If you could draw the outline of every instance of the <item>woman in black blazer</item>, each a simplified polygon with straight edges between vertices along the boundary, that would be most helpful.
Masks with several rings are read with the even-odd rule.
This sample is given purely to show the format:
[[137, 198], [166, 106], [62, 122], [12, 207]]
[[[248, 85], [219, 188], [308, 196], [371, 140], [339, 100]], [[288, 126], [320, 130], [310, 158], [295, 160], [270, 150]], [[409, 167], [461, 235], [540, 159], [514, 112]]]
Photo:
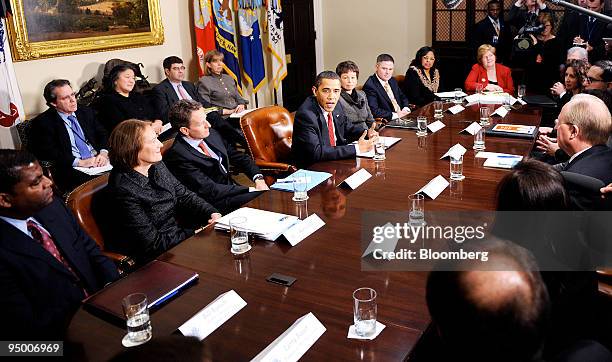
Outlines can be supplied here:
[[161, 133], [163, 124], [155, 108], [151, 103], [148, 98], [134, 90], [135, 82], [135, 73], [131, 66], [125, 65], [114, 66], [105, 81], [104, 87], [105, 93], [102, 97], [97, 105], [98, 117], [109, 133], [120, 123], [125, 120], [131, 119], [135, 119], [151, 121], [154, 129], [158, 134]]
[[190, 191], [173, 176], [162, 162], [161, 149], [162, 145], [149, 122], [134, 120], [128, 120], [119, 124], [112, 133], [109, 142], [109, 155], [113, 168], [111, 172], [107, 191], [113, 212], [112, 227], [106, 229], [112, 233], [106, 242], [110, 249], [132, 257], [138, 261], [143, 261], [152, 258], [193, 235], [196, 229], [203, 224], [212, 223], [221, 216], [215, 208], [194, 193]]
[[434, 49], [425, 45], [419, 49], [406, 72], [404, 84], [404, 92], [408, 98], [410, 103], [419, 107], [439, 99], [434, 93], [438, 92], [441, 88], [441, 81], [440, 74], [436, 66], [436, 55]]

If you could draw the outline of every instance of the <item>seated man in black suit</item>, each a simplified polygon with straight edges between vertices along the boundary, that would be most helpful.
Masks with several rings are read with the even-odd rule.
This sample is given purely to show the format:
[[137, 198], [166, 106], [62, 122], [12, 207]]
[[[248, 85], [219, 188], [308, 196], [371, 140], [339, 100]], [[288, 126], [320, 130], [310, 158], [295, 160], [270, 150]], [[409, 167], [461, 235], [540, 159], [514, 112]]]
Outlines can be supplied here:
[[497, 62], [503, 63], [509, 59], [510, 53], [510, 49], [512, 42], [512, 36], [510, 27], [506, 25], [501, 15], [502, 7], [499, 0], [490, 0], [487, 4], [487, 16], [482, 20], [475, 24], [472, 44], [473, 54], [476, 54], [479, 46], [483, 44], [490, 44], [496, 48], [496, 54]]
[[560, 171], [566, 171], [581, 174], [599, 179], [606, 184], [612, 183], [612, 151], [606, 145], [612, 126], [610, 113], [604, 102], [595, 96], [587, 94], [578, 94], [573, 97], [562, 109], [558, 119], [557, 132], [558, 146], [570, 156], [569, 161], [554, 166]]
[[182, 100], [175, 103], [170, 109], [169, 118], [173, 127], [178, 133], [172, 146], [164, 155], [164, 162], [177, 179], [189, 189], [210, 203], [224, 214], [233, 211], [252, 199], [258, 196], [260, 192], [251, 192], [249, 187], [239, 185], [233, 180], [228, 172], [230, 164], [251, 177], [255, 183], [255, 191], [269, 190], [259, 169], [250, 157], [237, 150], [220, 136], [210, 125], [206, 119], [206, 115], [201, 104], [192, 100]]
[[113, 263], [103, 255], [94, 241], [81, 229], [72, 215], [61, 200], [54, 198], [50, 180], [43, 175], [41, 167], [32, 155], [24, 151], [0, 150], [0, 288], [2, 292], [0, 303], [5, 327], [0, 330], [0, 340], [34, 340], [38, 339], [61, 340], [71, 317], [86, 296], [99, 290], [106, 284], [118, 278], [118, 273]]
[[[312, 89], [313, 96], [308, 97], [296, 112], [293, 132], [292, 155], [297, 165], [301, 167], [306, 167], [316, 162], [352, 158], [356, 157], [357, 152], [367, 152], [372, 149], [378, 135], [372, 128], [367, 130], [361, 125], [350, 122], [346, 116], [341, 106], [336, 106], [340, 96], [341, 89], [339, 76], [335, 72], [325, 71], [319, 74]], [[354, 141], [358, 141], [357, 144], [350, 144]], [[368, 134], [370, 139], [365, 139]]]
[[[167, 78], [153, 88], [154, 93], [155, 105], [157, 108], [157, 112], [162, 118], [164, 124], [169, 123], [168, 113], [172, 105], [178, 101], [184, 99], [194, 100], [200, 103], [206, 108], [210, 108], [212, 105], [202, 99], [193, 83], [185, 81], [185, 67], [181, 58], [175, 56], [171, 56], [164, 59], [163, 64], [164, 72]], [[223, 118], [219, 112], [209, 112], [206, 119], [224, 138], [231, 142], [240, 143], [246, 147], [246, 141], [240, 130], [232, 126], [229, 121]], [[162, 134], [161, 139], [168, 139], [166, 134]]]
[[77, 105], [75, 94], [68, 80], [57, 79], [50, 82], [45, 86], [43, 94], [49, 108], [44, 112], [32, 120], [29, 146], [34, 155], [41, 160], [54, 162], [54, 170], [53, 177], [58, 187], [63, 191], [67, 191], [92, 178], [85, 173], [75, 170], [73, 166], [86, 167], [106, 166], [109, 162], [108, 153], [106, 149], [108, 140], [106, 130], [96, 119], [92, 110], [86, 107]]
[[392, 56], [388, 54], [381, 54], [377, 57], [376, 70], [375, 74], [371, 75], [363, 86], [363, 90], [366, 94], [369, 106], [374, 117], [390, 120], [403, 117], [410, 112], [409, 103], [408, 99], [399, 87], [397, 81], [393, 78], [394, 60]]

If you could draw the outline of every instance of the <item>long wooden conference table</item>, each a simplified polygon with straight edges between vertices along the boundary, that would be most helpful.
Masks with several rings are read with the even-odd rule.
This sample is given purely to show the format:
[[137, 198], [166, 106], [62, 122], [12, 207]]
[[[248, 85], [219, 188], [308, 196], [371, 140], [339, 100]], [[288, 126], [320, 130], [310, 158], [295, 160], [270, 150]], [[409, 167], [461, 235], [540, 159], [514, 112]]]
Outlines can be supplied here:
[[[478, 121], [478, 106], [471, 106], [455, 116], [445, 112], [442, 120], [447, 126], [434, 134], [419, 138], [410, 130], [384, 128], [380, 135], [402, 137], [401, 141], [388, 150], [386, 160], [381, 162], [366, 159], [334, 161], [315, 165], [309, 169], [333, 173], [333, 178], [310, 191], [307, 207], [308, 214], [317, 213], [327, 224], [293, 248], [288, 243], [275, 243], [255, 240], [251, 251], [239, 258], [231, 255], [229, 236], [210, 227], [163, 254], [158, 259], [191, 269], [199, 273], [199, 282], [151, 314], [154, 337], [168, 335], [221, 294], [233, 289], [247, 302], [246, 306], [203, 341], [214, 360], [245, 361], [253, 358], [302, 316], [311, 311], [327, 329], [301, 360], [335, 360], [399, 361], [407, 357], [430, 321], [425, 300], [426, 272], [361, 272], [361, 213], [368, 211], [408, 211], [408, 195], [415, 192], [437, 175], [449, 178], [449, 161], [439, 159], [453, 145], [460, 143], [468, 150], [464, 157], [464, 180], [443, 192], [434, 200], [426, 200], [425, 210], [495, 210], [496, 187], [507, 170], [483, 168], [484, 159], [474, 157], [473, 136], [459, 133], [473, 121]], [[124, 327], [110, 323], [82, 309], [74, 317], [68, 332], [67, 354], [72, 354], [72, 359], [96, 361], [106, 360], [123, 349], [120, 341], [126, 332]], [[369, 341], [347, 339], [348, 328], [353, 322], [352, 291], [363, 286], [374, 288], [378, 294], [378, 320], [387, 326], [376, 339]], [[269, 190], [247, 205], [251, 207], [295, 215], [305, 211], [296, 209], [291, 193]], [[528, 155], [533, 145], [533, 140], [487, 137], [486, 151]], [[492, 123], [539, 125], [542, 110], [524, 105], [512, 111], [503, 119], [492, 117]], [[360, 168], [366, 169], [374, 176], [355, 190], [349, 191], [336, 185]], [[267, 282], [266, 278], [274, 272], [298, 278], [293, 286], [285, 287]], [[426, 115], [433, 122], [433, 105], [428, 105], [414, 112], [413, 116]]]

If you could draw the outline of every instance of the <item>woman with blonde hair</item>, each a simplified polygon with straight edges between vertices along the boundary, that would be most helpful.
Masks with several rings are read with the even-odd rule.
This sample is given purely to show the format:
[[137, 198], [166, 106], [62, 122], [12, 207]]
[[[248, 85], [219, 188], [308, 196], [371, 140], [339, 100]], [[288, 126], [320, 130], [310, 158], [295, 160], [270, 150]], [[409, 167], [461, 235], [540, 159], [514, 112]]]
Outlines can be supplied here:
[[478, 63], [474, 64], [465, 82], [465, 87], [466, 91], [476, 91], [476, 84], [482, 84], [485, 91], [492, 91], [505, 92], [510, 94], [514, 94], [514, 86], [510, 68], [500, 64], [496, 63], [495, 48], [488, 44], [482, 44], [477, 51], [477, 59]]

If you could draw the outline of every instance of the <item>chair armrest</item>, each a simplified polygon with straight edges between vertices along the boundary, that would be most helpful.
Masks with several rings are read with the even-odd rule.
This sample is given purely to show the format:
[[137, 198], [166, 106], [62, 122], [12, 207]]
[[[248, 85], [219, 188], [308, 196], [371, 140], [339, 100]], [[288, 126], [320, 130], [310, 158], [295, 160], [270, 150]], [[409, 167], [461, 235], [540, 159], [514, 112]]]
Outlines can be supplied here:
[[295, 171], [298, 169], [294, 166], [289, 164], [276, 162], [272, 162], [260, 160], [255, 160], [256, 165], [262, 169], [263, 170], [285, 171]]

